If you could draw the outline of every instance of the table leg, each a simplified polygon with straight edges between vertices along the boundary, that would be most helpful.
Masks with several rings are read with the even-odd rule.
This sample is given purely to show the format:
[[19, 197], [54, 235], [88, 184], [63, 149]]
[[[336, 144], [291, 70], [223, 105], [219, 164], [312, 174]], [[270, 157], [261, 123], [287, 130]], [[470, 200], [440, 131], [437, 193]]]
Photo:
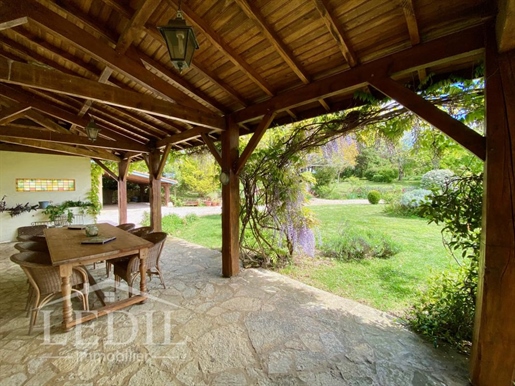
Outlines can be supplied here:
[[[144, 249], [140, 249], [139, 253], [140, 265], [140, 295], [145, 297], [145, 299], [147, 295], [146, 278], [146, 261], [148, 254], [148, 248], [142, 248]], [[145, 301], [141, 302], [144, 303]]]
[[63, 311], [63, 328], [67, 331], [69, 330], [68, 326], [72, 323], [73, 319], [73, 311], [71, 301], [71, 282], [70, 282], [72, 271], [72, 267], [69, 265], [60, 265], [60, 276], [62, 281], [62, 285]]

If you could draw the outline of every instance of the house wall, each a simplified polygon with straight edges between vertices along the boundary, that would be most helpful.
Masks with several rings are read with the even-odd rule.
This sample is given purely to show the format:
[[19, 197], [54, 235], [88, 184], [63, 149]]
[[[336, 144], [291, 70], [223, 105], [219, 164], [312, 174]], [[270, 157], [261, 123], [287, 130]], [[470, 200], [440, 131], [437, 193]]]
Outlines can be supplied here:
[[[91, 188], [90, 162], [88, 158], [81, 157], [13, 152], [0, 151], [0, 198], [6, 194], [7, 207], [28, 203], [34, 205], [41, 201], [51, 201], [55, 204], [59, 204], [67, 200], [79, 201], [78, 200], [86, 201], [86, 195]], [[0, 213], [0, 242], [15, 241], [18, 227], [31, 225], [32, 222], [49, 220], [47, 216], [43, 214], [43, 210], [38, 210], [12, 217], [6, 212]], [[75, 191], [17, 192], [15, 185], [16, 178], [75, 179]]]

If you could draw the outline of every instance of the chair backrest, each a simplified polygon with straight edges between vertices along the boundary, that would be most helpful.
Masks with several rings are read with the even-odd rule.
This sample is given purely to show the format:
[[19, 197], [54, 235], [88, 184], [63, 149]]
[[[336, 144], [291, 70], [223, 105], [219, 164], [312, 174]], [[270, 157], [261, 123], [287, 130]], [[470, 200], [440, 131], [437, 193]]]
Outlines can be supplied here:
[[25, 241], [23, 242], [15, 243], [14, 248], [22, 252], [28, 251], [47, 252], [48, 254], [48, 245], [44, 242], [29, 241]]
[[[147, 270], [156, 267], [159, 261], [160, 256], [165, 242], [167, 238], [168, 234], [164, 232], [154, 232], [146, 235], [142, 236], [142, 238], [153, 243], [153, 246], [149, 247], [148, 255], [146, 260], [146, 264]], [[133, 259], [131, 265], [129, 268], [130, 272], [135, 272], [139, 271], [139, 259]]]
[[133, 234], [140, 237], [144, 236], [152, 232], [153, 228], [151, 226], [148, 226], [144, 227], [140, 227], [129, 230], [129, 233]]
[[[28, 251], [14, 254], [10, 257], [11, 261], [21, 266], [21, 267], [26, 274], [31, 284], [42, 294], [47, 294], [61, 291], [61, 278], [59, 272], [59, 267], [51, 265], [51, 259], [49, 253]], [[72, 286], [88, 282], [87, 272], [82, 267], [74, 267], [70, 281]]]
[[123, 224], [119, 224], [117, 227], [123, 230], [127, 231], [131, 230], [135, 228], [135, 224], [133, 223], [125, 223]]
[[18, 241], [31, 241], [32, 237], [42, 233], [47, 227], [47, 225], [32, 225], [34, 226], [29, 226], [19, 227], [17, 230], [17, 237]]

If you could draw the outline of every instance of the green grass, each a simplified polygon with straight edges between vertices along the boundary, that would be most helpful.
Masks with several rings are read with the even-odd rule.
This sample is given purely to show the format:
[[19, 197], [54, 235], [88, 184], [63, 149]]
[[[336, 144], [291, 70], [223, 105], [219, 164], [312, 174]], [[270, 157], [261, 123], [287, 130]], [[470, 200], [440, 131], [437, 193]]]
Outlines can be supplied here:
[[343, 261], [320, 259], [304, 260], [301, 264], [293, 265], [281, 270], [282, 273], [314, 286], [345, 297], [354, 299], [378, 309], [398, 314], [410, 306], [415, 298], [415, 290], [426, 287], [429, 276], [434, 272], [441, 271], [454, 264], [442, 245], [439, 226], [428, 224], [426, 220], [417, 218], [400, 218], [388, 216], [382, 212], [382, 205], [337, 205], [333, 206], [311, 206], [320, 222], [320, 237], [322, 241], [328, 237], [337, 235], [342, 223], [346, 221], [352, 224], [369, 227], [390, 236], [402, 250], [390, 259], [377, 259], [357, 261]]
[[358, 180], [360, 181], [352, 182], [345, 181], [338, 183], [336, 183], [328, 198], [333, 199], [344, 199], [367, 198], [367, 195], [370, 190], [376, 190], [382, 193], [390, 191], [398, 191], [417, 188], [419, 185], [419, 181], [406, 180], [400, 181], [395, 181], [391, 183], [377, 183], [364, 180]]
[[[398, 218], [383, 213], [383, 205], [332, 205], [330, 206], [312, 206], [311, 208], [320, 222], [317, 232], [317, 242], [337, 235], [340, 228], [345, 221], [351, 224], [370, 228], [387, 235], [400, 246], [401, 252], [388, 259], [376, 259], [346, 262], [321, 258], [312, 259], [306, 258], [293, 265], [280, 270], [280, 272], [308, 284], [394, 314], [400, 314], [414, 302], [416, 289], [426, 288], [428, 278], [435, 272], [439, 272], [455, 265], [454, 261], [449, 257], [442, 244], [439, 227], [419, 218]], [[216, 249], [221, 249], [221, 215], [201, 216], [186, 225], [182, 225], [171, 233], [175, 236], [206, 247]], [[166, 232], [166, 219], [163, 225]]]
[[195, 220], [176, 226], [176, 219], [171, 216], [163, 216], [163, 231], [164, 231], [174, 236], [191, 242], [208, 248], [217, 249], [221, 249], [222, 236], [221, 219], [221, 215], [210, 215], [199, 217]]

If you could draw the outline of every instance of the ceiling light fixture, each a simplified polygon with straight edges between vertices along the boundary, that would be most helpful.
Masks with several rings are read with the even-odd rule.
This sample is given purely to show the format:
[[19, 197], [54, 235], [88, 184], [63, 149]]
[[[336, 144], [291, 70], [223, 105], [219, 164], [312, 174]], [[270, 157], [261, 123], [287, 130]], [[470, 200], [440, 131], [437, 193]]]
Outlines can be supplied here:
[[184, 68], [189, 68], [191, 64], [194, 51], [199, 48], [193, 28], [187, 25], [182, 13], [180, 3], [179, 3], [176, 18], [170, 20], [166, 26], [162, 26], [158, 28], [165, 40], [173, 66], [178, 69], [181, 74]]
[[101, 129], [97, 126], [92, 117], [90, 121], [86, 126], [85, 129], [88, 137], [90, 141], [95, 142]]

